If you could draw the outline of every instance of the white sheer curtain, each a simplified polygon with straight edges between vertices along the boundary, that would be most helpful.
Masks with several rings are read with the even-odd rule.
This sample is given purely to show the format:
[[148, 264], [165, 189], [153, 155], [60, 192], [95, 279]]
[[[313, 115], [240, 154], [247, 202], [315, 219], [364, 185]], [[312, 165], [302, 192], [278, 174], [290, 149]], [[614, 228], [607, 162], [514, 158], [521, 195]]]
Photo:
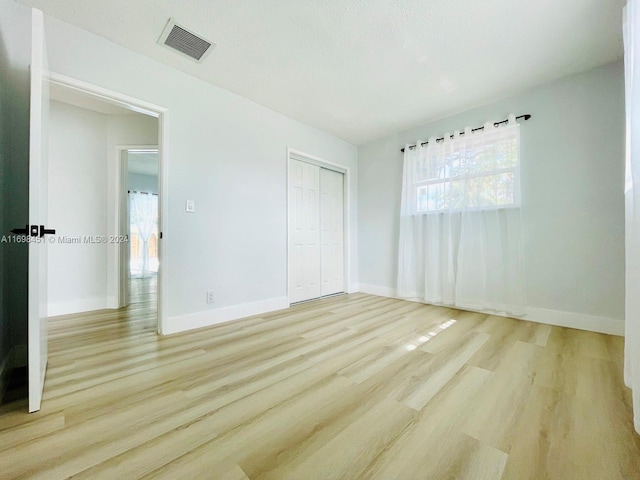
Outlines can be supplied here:
[[[149, 276], [152, 270], [150, 267], [150, 239], [153, 234], [157, 235], [158, 213], [158, 198], [156, 194], [146, 193], [130, 192], [130, 218], [132, 239], [135, 234], [141, 243], [141, 250], [140, 252], [132, 252], [131, 259], [132, 257], [132, 274], [145, 278]], [[141, 253], [141, 262], [136, 262], [138, 254]], [[153, 271], [157, 271], [157, 266], [154, 266]], [[133, 263], [136, 263], [136, 268], [133, 268]]]
[[630, 0], [625, 8], [623, 26], [625, 54], [626, 125], [626, 163], [625, 186], [626, 247], [625, 251], [626, 275], [625, 356], [624, 377], [626, 385], [632, 389], [635, 430], [640, 433], [640, 7], [639, 0]]
[[523, 315], [525, 303], [523, 254], [520, 209], [519, 166], [519, 126], [512, 114], [507, 125], [495, 127], [492, 122], [485, 124], [484, 129], [473, 133], [468, 127], [463, 134], [454, 131], [453, 140], [448, 133], [440, 143], [432, 137], [424, 147], [419, 141], [414, 149], [405, 148], [397, 288], [399, 297], [418, 299], [428, 303], [449, 305], [474, 310], [503, 312], [515, 315]]

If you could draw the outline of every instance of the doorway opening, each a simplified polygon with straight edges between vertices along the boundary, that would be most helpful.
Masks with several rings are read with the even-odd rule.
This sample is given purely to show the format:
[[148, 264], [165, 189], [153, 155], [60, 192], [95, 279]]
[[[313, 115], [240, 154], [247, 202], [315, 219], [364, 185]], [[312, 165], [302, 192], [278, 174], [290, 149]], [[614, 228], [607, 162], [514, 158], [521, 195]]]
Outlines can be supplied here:
[[[106, 309], [126, 309], [122, 318], [139, 327], [163, 333], [162, 284], [163, 249], [162, 244], [163, 179], [164, 109], [66, 77], [52, 73], [49, 78], [52, 104], [58, 113], [57, 122], [49, 127], [54, 136], [65, 128], [65, 118], [79, 113], [83, 118], [75, 123], [83, 125], [85, 139], [69, 142], [70, 155], [64, 155], [65, 149], [57, 152], [59, 166], [50, 155], [50, 192], [51, 220], [55, 221], [56, 211], [62, 213], [57, 224], [58, 237], [69, 237], [81, 244], [73, 247], [55, 244], [49, 245], [50, 280], [49, 289], [59, 295], [49, 295], [49, 316], [91, 317], [94, 312]], [[91, 254], [93, 263], [85, 262], [73, 272], [78, 285], [94, 284], [90, 291], [68, 289], [64, 292], [57, 292], [60, 285], [69, 286], [69, 282], [60, 281], [59, 275], [64, 273], [65, 257], [77, 256], [82, 249], [86, 255]], [[91, 142], [96, 155], [102, 153], [102, 160], [73, 152], [79, 142]], [[52, 196], [64, 189], [68, 193], [70, 184], [75, 185], [76, 194], [64, 204], [65, 195]], [[100, 245], [86, 245], [86, 238], [98, 238]], [[78, 165], [70, 166], [67, 161], [75, 155], [79, 157]], [[90, 119], [98, 130], [85, 132]], [[56, 188], [56, 181], [61, 175], [66, 185]], [[84, 268], [88, 281], [83, 281], [78, 272]], [[144, 323], [133, 316], [136, 312], [145, 318]], [[88, 194], [97, 197], [90, 202], [85, 201]], [[65, 293], [62, 303], [55, 301]], [[80, 213], [85, 214], [87, 221], [83, 222]], [[85, 231], [91, 221], [91, 231]], [[57, 143], [53, 135], [50, 143]], [[73, 135], [73, 129], [69, 128], [69, 135]]]
[[157, 146], [139, 146], [137, 147], [121, 147], [120, 156], [123, 166], [122, 170], [126, 175], [126, 180], [122, 183], [127, 185], [126, 199], [123, 203], [126, 207], [126, 212], [122, 212], [122, 217], [125, 221], [128, 241], [128, 248], [122, 253], [125, 260], [123, 265], [122, 280], [129, 284], [126, 293], [126, 304], [144, 305], [148, 309], [157, 303], [157, 279], [159, 268], [159, 250], [160, 234], [159, 225], [158, 150]]

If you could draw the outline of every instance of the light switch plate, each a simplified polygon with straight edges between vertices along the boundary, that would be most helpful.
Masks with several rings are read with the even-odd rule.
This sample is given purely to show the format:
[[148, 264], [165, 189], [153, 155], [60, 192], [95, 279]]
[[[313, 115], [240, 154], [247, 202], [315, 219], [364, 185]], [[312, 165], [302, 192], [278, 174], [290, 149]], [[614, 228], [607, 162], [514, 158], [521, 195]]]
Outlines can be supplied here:
[[186, 203], [185, 208], [186, 212], [193, 213], [195, 212], [195, 201], [193, 200], [186, 200]]

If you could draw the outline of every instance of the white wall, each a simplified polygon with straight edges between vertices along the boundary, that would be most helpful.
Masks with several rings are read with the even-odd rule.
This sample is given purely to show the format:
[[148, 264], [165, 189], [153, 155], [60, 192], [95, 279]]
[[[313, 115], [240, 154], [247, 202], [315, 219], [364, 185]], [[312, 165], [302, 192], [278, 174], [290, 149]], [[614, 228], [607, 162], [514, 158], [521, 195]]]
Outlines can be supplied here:
[[[167, 289], [163, 294], [167, 303], [165, 332], [173, 332], [210, 324], [244, 315], [287, 306], [287, 183], [286, 175], [288, 147], [349, 167], [352, 174], [351, 233], [351, 282], [357, 284], [357, 147], [228, 92], [215, 87], [93, 35], [54, 19], [46, 18], [49, 52], [49, 64], [52, 71], [110, 89], [167, 108], [167, 170], [165, 179], [167, 186], [163, 248], [167, 254], [167, 261], [162, 267], [167, 280]], [[196, 213], [188, 214], [183, 210], [186, 199], [195, 200]], [[215, 290], [216, 304], [206, 304], [207, 290]], [[206, 60], [215, 62], [215, 53]]]
[[[66, 238], [82, 238], [86, 236], [106, 236], [107, 232], [107, 116], [96, 112], [57, 102], [51, 102], [50, 116], [49, 167], [49, 223], [56, 231], [56, 239]], [[89, 243], [66, 243], [59, 241], [48, 246], [48, 310], [50, 316], [106, 308], [107, 270], [107, 244]]]
[[482, 125], [486, 120], [500, 120], [510, 113], [530, 113], [534, 117], [521, 126], [522, 210], [525, 234], [527, 296], [530, 307], [527, 319], [622, 334], [624, 313], [624, 102], [622, 61], [611, 64], [540, 87], [523, 94], [366, 144], [359, 147], [359, 225], [360, 281], [362, 290], [392, 295], [396, 287], [398, 234], [402, 167], [401, 149], [404, 145], [468, 126]]
[[[155, 144], [157, 140], [157, 119], [141, 115], [107, 115], [59, 102], [51, 102], [50, 118], [49, 165], [49, 224], [56, 229], [56, 242], [48, 245], [48, 310], [50, 316], [94, 310], [118, 306], [109, 288], [109, 283], [117, 274], [117, 264], [108, 260], [113, 244], [85, 242], [84, 236], [107, 236], [113, 233], [110, 229], [110, 220], [117, 208], [114, 181], [108, 181], [109, 175], [118, 159], [116, 145]], [[78, 239], [80, 243], [65, 243], [60, 241], [62, 237]]]
[[111, 151], [118, 146], [157, 145], [158, 139], [158, 122], [156, 118], [141, 114], [126, 114], [122, 115], [109, 115], [109, 133], [108, 146]]

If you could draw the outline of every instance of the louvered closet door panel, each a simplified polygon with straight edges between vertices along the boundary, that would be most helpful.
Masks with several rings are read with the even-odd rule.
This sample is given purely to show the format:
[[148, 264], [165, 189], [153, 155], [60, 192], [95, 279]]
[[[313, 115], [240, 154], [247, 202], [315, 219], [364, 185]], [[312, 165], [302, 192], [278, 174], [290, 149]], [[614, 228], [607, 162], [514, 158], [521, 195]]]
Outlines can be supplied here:
[[344, 292], [344, 273], [343, 208], [343, 184], [344, 174], [322, 168], [320, 173], [321, 197], [320, 203], [321, 231], [321, 277], [322, 285], [321, 292], [322, 296]]
[[320, 167], [295, 160], [291, 160], [289, 182], [290, 195], [289, 210], [289, 301], [293, 303], [319, 297], [321, 297], [320, 256]]

